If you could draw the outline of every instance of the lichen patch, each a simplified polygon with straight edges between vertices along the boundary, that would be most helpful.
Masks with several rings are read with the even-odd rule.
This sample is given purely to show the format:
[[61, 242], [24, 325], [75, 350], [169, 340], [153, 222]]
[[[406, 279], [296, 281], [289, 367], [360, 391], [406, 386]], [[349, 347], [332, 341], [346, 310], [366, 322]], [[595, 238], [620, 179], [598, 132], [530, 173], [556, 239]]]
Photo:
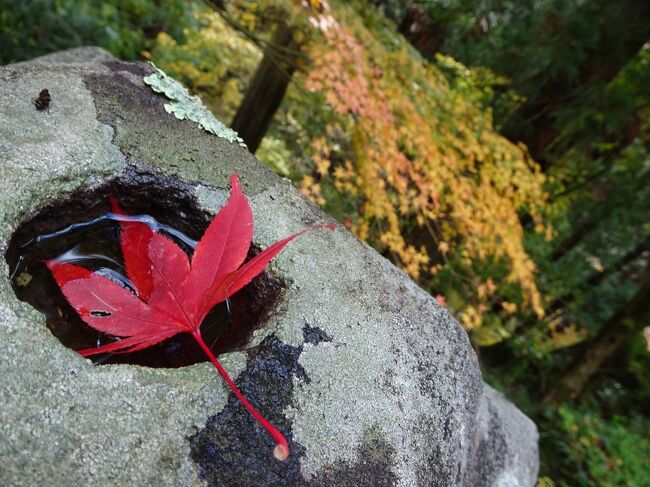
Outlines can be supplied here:
[[197, 123], [206, 131], [234, 143], [235, 142], [241, 146], [246, 147], [244, 142], [235, 131], [227, 127], [214, 116], [202, 103], [199, 97], [191, 95], [180, 83], [170, 77], [159, 68], [155, 68], [157, 71], [143, 78], [144, 83], [151, 87], [157, 93], [164, 94], [171, 102], [164, 105], [165, 110], [180, 120], [188, 119]]

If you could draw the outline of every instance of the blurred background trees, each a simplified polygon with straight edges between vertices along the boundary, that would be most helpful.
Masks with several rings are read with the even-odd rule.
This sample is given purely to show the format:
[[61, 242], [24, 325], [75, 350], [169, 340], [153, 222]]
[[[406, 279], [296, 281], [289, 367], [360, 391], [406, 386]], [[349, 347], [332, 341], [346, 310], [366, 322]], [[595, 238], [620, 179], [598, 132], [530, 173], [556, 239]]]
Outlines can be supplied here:
[[236, 127], [259, 158], [409, 274], [452, 312], [469, 332], [488, 379], [537, 421], [541, 432], [543, 485], [649, 485], [650, 338], [650, 4], [646, 1], [475, 0], [231, 1], [134, 0], [111, 2], [70, 0], [0, 0], [0, 63], [16, 62], [65, 47], [98, 44], [121, 58], [150, 60], [193, 90], [222, 120]]

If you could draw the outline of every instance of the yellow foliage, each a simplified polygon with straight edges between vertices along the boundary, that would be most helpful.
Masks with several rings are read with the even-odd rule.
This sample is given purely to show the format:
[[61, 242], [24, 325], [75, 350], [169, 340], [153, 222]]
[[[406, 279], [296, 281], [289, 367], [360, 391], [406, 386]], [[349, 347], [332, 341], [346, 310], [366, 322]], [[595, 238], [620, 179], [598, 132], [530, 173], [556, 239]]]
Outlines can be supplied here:
[[482, 322], [482, 316], [477, 309], [470, 305], [465, 307], [465, 309], [461, 312], [460, 317], [461, 322], [467, 330], [472, 330], [477, 328], [481, 326]]
[[301, 182], [300, 189], [301, 193], [318, 205], [324, 205], [326, 200], [322, 197], [320, 184], [316, 183], [312, 176], [305, 176]]
[[555, 487], [555, 483], [551, 478], [546, 476], [542, 476], [541, 478], [540, 476], [537, 482], [536, 487]]
[[506, 301], [503, 301], [500, 303], [502, 307], [506, 312], [506, 313], [510, 315], [515, 313], [517, 309], [517, 305], [515, 303], [511, 303]]
[[[300, 184], [303, 193], [322, 205], [326, 202], [320, 186], [329, 181], [343, 197], [354, 198], [360, 203], [351, 228], [362, 239], [372, 241], [390, 253], [413, 278], [422, 280], [440, 270], [430, 262], [455, 253], [469, 270], [474, 265], [497, 261], [505, 262], [508, 269], [504, 283], [495, 283], [491, 278], [475, 288], [474, 303], [460, 310], [460, 319], [469, 330], [481, 326], [481, 313], [493, 299], [499, 284], [517, 284], [521, 289], [523, 306], [541, 316], [543, 312], [541, 297], [535, 281], [535, 265], [523, 247], [523, 230], [516, 211], [525, 207], [540, 231], [547, 231], [541, 220], [539, 209], [545, 202], [544, 177], [523, 148], [509, 142], [493, 129], [491, 117], [476, 101], [457, 94], [434, 65], [423, 61], [405, 41], [392, 39], [392, 45], [386, 45], [354, 15], [348, 15], [345, 22], [330, 24], [322, 32], [323, 42], [314, 42], [309, 53], [314, 63], [302, 82], [312, 92], [321, 93], [339, 119], [338, 123], [349, 136], [350, 148], [344, 154], [333, 150], [332, 131], [326, 131], [312, 143], [315, 173], [305, 177]], [[429, 236], [431, 243], [414, 245], [405, 229], [409, 220]], [[508, 313], [514, 312], [516, 304], [501, 303]], [[345, 14], [345, 6], [336, 11]]]

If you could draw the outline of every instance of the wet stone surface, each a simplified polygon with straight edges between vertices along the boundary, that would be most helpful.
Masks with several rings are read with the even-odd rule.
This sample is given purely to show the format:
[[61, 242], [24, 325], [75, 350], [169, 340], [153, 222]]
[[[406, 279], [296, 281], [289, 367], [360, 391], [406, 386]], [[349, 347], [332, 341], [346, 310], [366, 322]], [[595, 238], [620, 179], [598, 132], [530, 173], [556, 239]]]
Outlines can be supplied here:
[[[218, 414], [208, 419], [205, 428], [190, 438], [192, 457], [200, 467], [200, 476], [208, 481], [210, 486], [265, 485], [297, 485], [301, 484], [300, 460], [304, 453], [304, 447], [296, 442], [291, 433], [291, 424], [282, 413], [291, 399], [294, 380], [305, 380], [305, 372], [298, 362], [301, 349], [284, 344], [275, 337], [270, 336], [254, 349], [250, 349], [247, 366], [236, 382], [238, 387], [260, 412], [285, 435], [289, 444], [290, 458], [281, 464], [268, 453], [273, 450], [274, 444], [264, 430], [242, 406], [236, 398], [231, 395], [225, 408]], [[246, 431], [250, 434], [240, 435], [240, 431]]]
[[303, 330], [303, 335], [305, 342], [313, 345], [317, 345], [322, 342], [331, 342], [332, 338], [327, 335], [323, 330], [317, 327], [312, 327], [306, 324]]
[[[308, 480], [301, 474], [300, 463], [306, 449], [294, 439], [290, 432], [291, 423], [280, 412], [289, 407], [295, 382], [305, 382], [309, 380], [304, 369], [298, 362], [302, 347], [289, 347], [273, 336], [269, 336], [255, 349], [248, 351], [251, 357], [245, 370], [240, 374], [237, 385], [248, 398], [263, 398], [253, 403], [262, 412], [271, 412], [266, 417], [284, 433], [289, 443], [291, 454], [287, 461], [281, 464], [268, 454], [275, 447], [262, 428], [242, 406], [234, 396], [230, 397], [226, 406], [220, 413], [208, 419], [205, 427], [190, 438], [192, 457], [200, 467], [200, 476], [210, 486], [278, 486], [291, 485], [320, 486], [388, 486], [397, 485], [397, 480], [390, 467], [394, 449], [382, 439], [380, 432], [370, 432], [359, 447], [356, 453], [360, 460], [352, 463], [341, 461], [332, 465], [317, 476]], [[250, 431], [251, 435], [237, 435], [241, 431]]]

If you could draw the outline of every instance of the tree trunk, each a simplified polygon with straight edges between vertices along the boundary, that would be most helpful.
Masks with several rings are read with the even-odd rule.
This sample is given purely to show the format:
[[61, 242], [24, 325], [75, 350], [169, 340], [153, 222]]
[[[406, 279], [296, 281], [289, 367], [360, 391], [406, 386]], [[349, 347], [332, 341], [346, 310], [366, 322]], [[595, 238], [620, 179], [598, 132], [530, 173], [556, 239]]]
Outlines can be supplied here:
[[444, 32], [441, 27], [433, 23], [430, 17], [426, 12], [422, 5], [416, 4], [411, 4], [408, 8], [398, 27], [399, 32], [426, 58], [431, 58], [440, 48], [444, 40]]
[[611, 318], [607, 321], [598, 334], [586, 344], [584, 350], [563, 373], [553, 388], [543, 397], [543, 404], [557, 404], [569, 398], [574, 399], [580, 394], [590, 380], [598, 371], [602, 364], [615, 355], [623, 345], [627, 343], [643, 326], [650, 317], [650, 260], [649, 260], [637, 291], [633, 298]]
[[286, 26], [279, 26], [274, 33], [271, 42], [267, 45], [263, 58], [254, 74], [244, 98], [233, 119], [231, 126], [242, 138], [252, 153], [256, 152], [266, 132], [275, 113], [279, 107], [286, 92], [299, 57], [299, 47], [294, 39], [293, 30]]

